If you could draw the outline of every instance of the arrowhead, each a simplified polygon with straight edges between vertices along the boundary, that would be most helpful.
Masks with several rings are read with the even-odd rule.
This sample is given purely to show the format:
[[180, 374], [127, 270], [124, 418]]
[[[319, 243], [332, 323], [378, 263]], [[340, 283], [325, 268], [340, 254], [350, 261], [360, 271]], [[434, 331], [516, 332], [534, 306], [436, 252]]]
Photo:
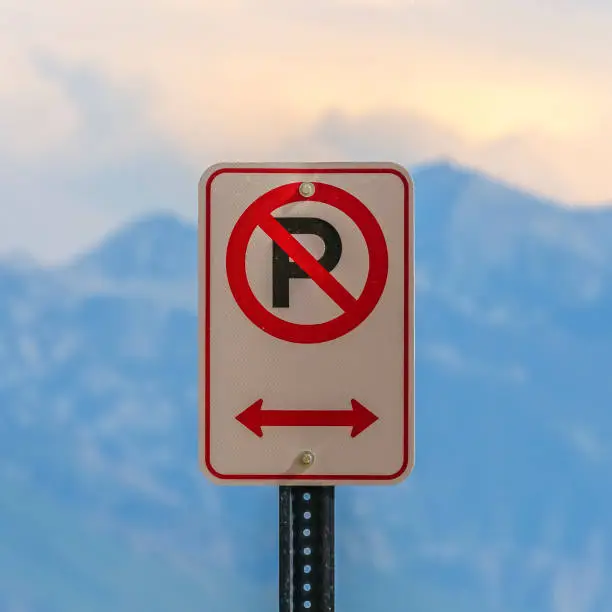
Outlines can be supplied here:
[[262, 421], [261, 410], [263, 403], [263, 399], [259, 399], [242, 412], [235, 417], [239, 422], [253, 433], [259, 437], [263, 437], [263, 433], [261, 425]]
[[369, 427], [376, 421], [378, 420], [378, 417], [356, 400], [351, 400], [353, 419], [353, 427], [351, 433], [351, 437], [353, 438], [357, 436]]

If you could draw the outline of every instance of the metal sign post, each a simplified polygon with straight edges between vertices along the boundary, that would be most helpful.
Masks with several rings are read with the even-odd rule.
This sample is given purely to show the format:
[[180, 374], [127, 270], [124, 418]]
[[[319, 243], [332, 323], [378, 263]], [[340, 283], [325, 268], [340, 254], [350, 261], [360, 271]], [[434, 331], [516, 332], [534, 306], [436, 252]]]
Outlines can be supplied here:
[[279, 491], [279, 612], [299, 612], [306, 610], [313, 612], [334, 612], [334, 512], [335, 490], [333, 486], [280, 486]]

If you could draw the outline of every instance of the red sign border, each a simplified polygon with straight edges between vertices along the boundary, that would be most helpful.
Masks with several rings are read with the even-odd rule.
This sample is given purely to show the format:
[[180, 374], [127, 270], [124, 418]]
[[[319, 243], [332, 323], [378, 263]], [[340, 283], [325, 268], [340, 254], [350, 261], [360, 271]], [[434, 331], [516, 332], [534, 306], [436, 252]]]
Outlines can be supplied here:
[[[414, 450], [411, 444], [411, 435], [410, 426], [414, 427], [412, 415], [414, 391], [412, 377], [414, 356], [412, 327], [414, 312], [413, 296], [414, 292], [414, 273], [411, 260], [413, 249], [413, 240], [411, 218], [413, 189], [411, 180], [400, 169], [392, 166], [332, 167], [324, 165], [320, 167], [258, 166], [228, 166], [219, 167], [208, 175], [204, 186], [205, 198], [204, 212], [205, 230], [205, 289], [203, 333], [204, 337], [204, 458], [206, 467], [210, 474], [219, 480], [232, 482], [267, 481], [272, 483], [293, 482], [327, 482], [348, 483], [359, 481], [383, 484], [388, 481], [395, 481], [410, 472], [413, 466]], [[402, 465], [398, 471], [389, 475], [368, 474], [364, 475], [346, 474], [223, 474], [214, 469], [210, 456], [211, 444], [210, 415], [211, 411], [210, 398], [210, 366], [211, 360], [210, 331], [211, 317], [210, 313], [211, 217], [211, 192], [213, 180], [223, 173], [238, 174], [390, 174], [397, 176], [404, 185], [404, 353], [403, 374], [404, 425], [403, 430], [404, 436]], [[200, 365], [197, 369], [202, 376]]]

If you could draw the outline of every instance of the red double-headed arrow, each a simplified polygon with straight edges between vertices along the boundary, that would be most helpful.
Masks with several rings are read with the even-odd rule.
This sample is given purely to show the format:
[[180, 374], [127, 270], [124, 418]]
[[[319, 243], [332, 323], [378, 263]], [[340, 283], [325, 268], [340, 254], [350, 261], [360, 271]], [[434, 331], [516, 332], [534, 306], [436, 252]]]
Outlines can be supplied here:
[[351, 437], [356, 437], [376, 421], [378, 417], [356, 400], [351, 399], [351, 410], [262, 410], [263, 399], [259, 399], [235, 417], [238, 421], [258, 437], [263, 437], [262, 427], [351, 427]]

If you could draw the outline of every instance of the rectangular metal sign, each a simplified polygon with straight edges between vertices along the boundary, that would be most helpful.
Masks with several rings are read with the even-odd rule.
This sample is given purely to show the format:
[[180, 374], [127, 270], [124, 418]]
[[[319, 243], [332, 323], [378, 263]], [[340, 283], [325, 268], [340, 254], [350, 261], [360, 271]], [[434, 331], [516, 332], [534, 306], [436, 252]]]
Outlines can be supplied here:
[[389, 163], [235, 164], [218, 164], [206, 170], [199, 185], [199, 300], [200, 460], [203, 471], [219, 484], [391, 484], [406, 478], [414, 463], [414, 282], [413, 191], [411, 178], [403, 167]]

